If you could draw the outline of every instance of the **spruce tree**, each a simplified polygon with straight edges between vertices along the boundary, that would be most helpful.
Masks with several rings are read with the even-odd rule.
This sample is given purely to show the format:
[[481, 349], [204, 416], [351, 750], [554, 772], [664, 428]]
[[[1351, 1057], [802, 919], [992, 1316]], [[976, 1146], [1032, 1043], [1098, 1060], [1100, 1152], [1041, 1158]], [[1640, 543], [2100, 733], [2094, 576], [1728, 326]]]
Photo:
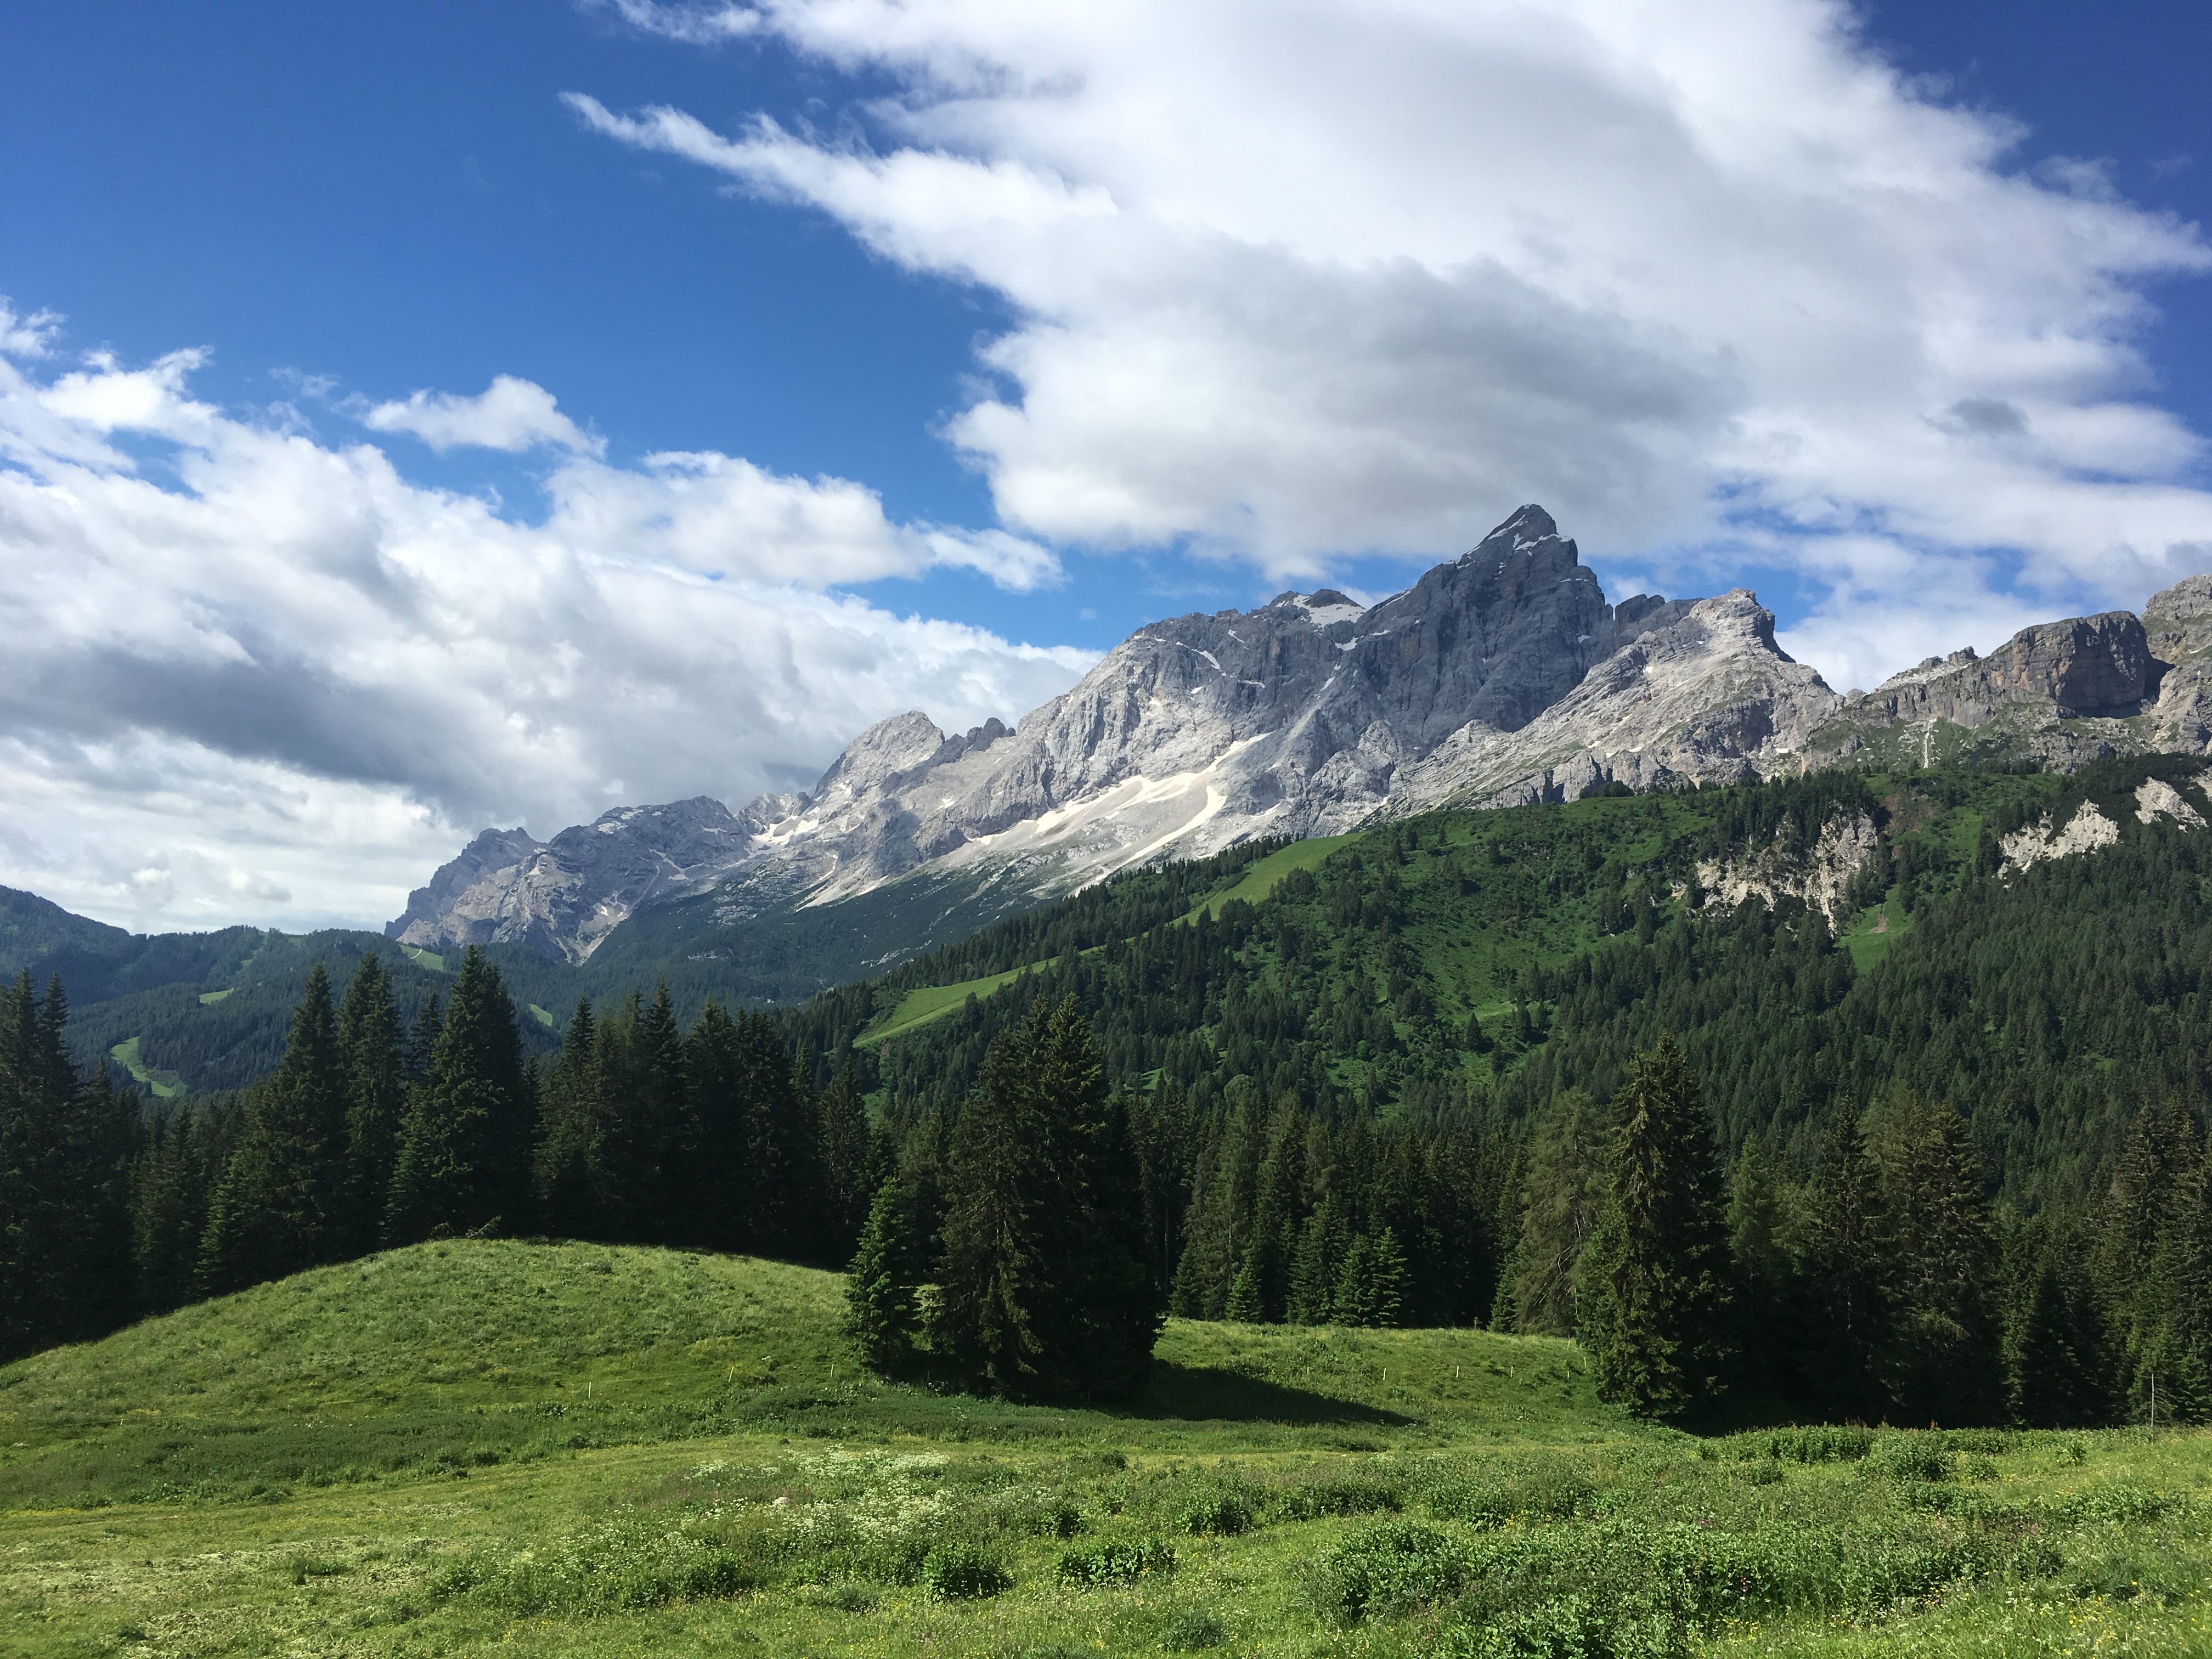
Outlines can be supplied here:
[[1248, 1323], [1261, 1322], [1265, 1312], [1259, 1288], [1258, 1277], [1249, 1256], [1232, 1283], [1224, 1313], [1224, 1319]]
[[1337, 1287], [1352, 1242], [1337, 1197], [1332, 1193], [1325, 1196], [1302, 1228], [1293, 1260], [1289, 1317], [1293, 1323], [1325, 1326], [1335, 1321]]
[[908, 1194], [896, 1173], [884, 1182], [875, 1194], [847, 1274], [845, 1332], [870, 1370], [885, 1376], [900, 1375], [912, 1364], [920, 1323], [917, 1295], [921, 1277], [921, 1252]]
[[1747, 1140], [1731, 1170], [1728, 1218], [1738, 1347], [1764, 1384], [1779, 1382], [1788, 1354], [1781, 1322], [1789, 1309], [1794, 1288], [1788, 1254], [1782, 1243], [1783, 1206], [1780, 1176], [1775, 1159], [1764, 1149]]
[[1125, 1394], [1138, 1386], [1149, 1367], [1161, 1320], [1160, 1297], [1147, 1262], [1141, 1179], [1122, 1103], [1107, 1096], [1097, 1048], [1072, 997], [1052, 1007], [1040, 1000], [1018, 1026], [994, 1042], [978, 1086], [955, 1128], [951, 1152], [935, 1345], [975, 1387], [1014, 1395]]
[[1877, 1417], [1888, 1400], [1882, 1360], [1889, 1334], [1891, 1265], [1888, 1222], [1879, 1173], [1865, 1148], [1856, 1111], [1847, 1100], [1838, 1109], [1815, 1174], [1808, 1206], [1803, 1277], [1804, 1310], [1796, 1350], [1806, 1389], [1833, 1419]]
[[1962, 1424], [1994, 1422], [2002, 1415], [2003, 1395], [1999, 1261], [1994, 1223], [1985, 1195], [1979, 1158], [1964, 1118], [1950, 1109], [1899, 1096], [1882, 1147], [1881, 1166], [1892, 1241], [1891, 1342], [1896, 1353], [1892, 1383], [1895, 1402], [1909, 1419]]
[[1394, 1328], [1402, 1324], [1407, 1284], [1407, 1263], [1394, 1229], [1385, 1225], [1374, 1237], [1370, 1250], [1369, 1317], [1364, 1322], [1376, 1327]]
[[198, 1287], [198, 1269], [207, 1206], [209, 1179], [200, 1150], [195, 1115], [185, 1109], [161, 1109], [150, 1119], [132, 1177], [132, 1237], [137, 1291], [141, 1312], [159, 1313], [173, 1310], [191, 1300]]
[[2008, 1305], [2003, 1349], [2007, 1417], [2025, 1427], [2051, 1428], [2093, 1426], [2107, 1419], [2111, 1403], [2097, 1298], [2085, 1267], [2088, 1243], [2073, 1218], [2046, 1216], [2016, 1228], [2007, 1249]]
[[597, 1192], [600, 1155], [599, 1083], [601, 1073], [597, 1022], [589, 999], [580, 999], [564, 1032], [562, 1045], [544, 1079], [543, 1116], [534, 1163], [534, 1199], [540, 1225], [553, 1237], [568, 1238], [597, 1238], [607, 1236]]
[[1330, 1322], [1341, 1326], [1363, 1327], [1374, 1324], [1376, 1302], [1372, 1240], [1364, 1232], [1353, 1236], [1344, 1255], [1334, 1292]]
[[1046, 1234], [1065, 1220], [1068, 1194], [1060, 1190], [1069, 1151], [1059, 1144], [1035, 1086], [1029, 1053], [1036, 1035], [1034, 1018], [994, 1040], [981, 1069], [977, 1088], [963, 1109], [953, 1131], [946, 1184], [944, 1247], [932, 1344], [974, 1388], [1016, 1395], [1045, 1392], [1058, 1380], [1054, 1340], [1064, 1322], [1060, 1304], [1066, 1289], [1052, 1282], [1053, 1253]]
[[2138, 1317], [2129, 1414], [2141, 1421], [2150, 1419], [2154, 1378], [2159, 1420], [2212, 1420], [2212, 1152], [2206, 1152], [2179, 1182], [2153, 1258], [2148, 1311]]
[[311, 971], [277, 1071], [250, 1091], [245, 1132], [219, 1182], [200, 1254], [204, 1289], [215, 1295], [292, 1273], [343, 1255], [351, 1243], [347, 1158], [348, 1079], [327, 974], [319, 963]]
[[2168, 1319], [2155, 1269], [2163, 1235], [2181, 1207], [2201, 1157], [2197, 1126], [2185, 1102], [2174, 1092], [2163, 1091], [2145, 1101], [2133, 1119], [2101, 1207], [2100, 1234], [2093, 1268], [2103, 1293], [2120, 1368], [2119, 1392], [2127, 1398], [2148, 1397], [2150, 1375], [2162, 1362], [2163, 1335]]
[[405, 1061], [401, 1021], [386, 974], [377, 954], [365, 953], [349, 981], [337, 1014], [337, 1039], [347, 1090], [344, 1212], [342, 1248], [346, 1255], [358, 1255], [374, 1249], [379, 1238], [396, 1159], [398, 1130], [406, 1103]]
[[1673, 1418], [1715, 1399], [1727, 1364], [1728, 1260], [1723, 1183], [1715, 1159], [1711, 1124], [1689, 1065], [1668, 1037], [1638, 1059], [1632, 1079], [1616, 1097], [1608, 1192], [1592, 1241], [1581, 1302], [1581, 1335], [1592, 1354], [1601, 1396], [1646, 1416]]
[[536, 1135], [536, 1103], [526, 1092], [520, 1043], [513, 1007], [496, 968], [473, 945], [463, 959], [422, 1085], [412, 1090], [401, 1134], [386, 1225], [387, 1241], [403, 1244], [436, 1236], [487, 1232], [514, 1225], [527, 1212], [530, 1154]]
[[1534, 1127], [1524, 1152], [1523, 1205], [1514, 1256], [1511, 1329], [1525, 1334], [1571, 1335], [1577, 1328], [1583, 1257], [1607, 1188], [1603, 1115], [1587, 1092], [1575, 1088], [1560, 1095]]
[[879, 1153], [869, 1125], [864, 1093], [855, 1066], [848, 1060], [817, 1099], [820, 1162], [828, 1208], [823, 1227], [825, 1251], [832, 1260], [852, 1254], [872, 1208], [871, 1194], [880, 1183]]

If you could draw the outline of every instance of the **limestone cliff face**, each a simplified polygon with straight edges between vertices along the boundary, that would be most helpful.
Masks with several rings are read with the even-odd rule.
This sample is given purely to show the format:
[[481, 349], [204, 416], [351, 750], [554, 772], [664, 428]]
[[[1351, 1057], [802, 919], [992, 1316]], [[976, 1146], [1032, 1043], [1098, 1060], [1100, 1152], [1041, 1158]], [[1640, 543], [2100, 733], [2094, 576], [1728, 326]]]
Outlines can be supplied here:
[[1696, 873], [1707, 905], [1730, 907], [1754, 898], [1771, 908], [1780, 897], [1794, 897], [1826, 915], [1832, 925], [1841, 925], [1850, 911], [1847, 897], [1854, 880], [1882, 851], [1879, 832], [1871, 817], [1861, 813], [1838, 817], [1821, 827], [1812, 846], [1794, 854], [1785, 849], [1788, 838], [1727, 860], [1708, 860], [1699, 862]]
[[1774, 641], [1773, 617], [1747, 589], [1715, 599], [1665, 607], [1666, 615], [1595, 666], [1583, 681], [1516, 732], [1470, 721], [1401, 778], [1394, 810], [1410, 812], [1443, 805], [1500, 805], [1573, 799], [1615, 781], [1640, 791], [1686, 783], [1738, 782], [1786, 768], [1813, 731], [1842, 701], [1814, 671], [1790, 659]]
[[2143, 619], [2148, 650], [2161, 671], [2156, 701], [2148, 712], [2147, 742], [2154, 750], [2195, 753], [2212, 752], [2212, 574], [2193, 576], [2154, 596], [2145, 606]]
[[[2204, 738], [2185, 738], [2197, 704], [2178, 702], [2165, 721], [2168, 735], [2155, 732], [2162, 684], [2172, 680], [2168, 659], [2154, 645], [2146, 620], [2119, 611], [2029, 627], [1984, 659], [1969, 647], [1893, 676], [1870, 694], [1855, 695], [1808, 744], [1820, 764], [1850, 761], [1871, 748], [1889, 763], [1931, 764], [1962, 753], [2008, 754], [2065, 771], [2111, 754], [2167, 748], [2204, 749]], [[2190, 617], [2161, 623], [2161, 640], [2185, 638], [2197, 623]], [[2183, 677], [2197, 685], [2211, 660]]]
[[660, 897], [699, 890], [744, 852], [751, 831], [719, 802], [702, 797], [665, 805], [615, 809], [586, 826], [572, 827], [542, 844], [520, 830], [485, 832], [411, 896], [407, 911], [385, 930], [398, 941], [431, 949], [496, 942], [518, 942], [572, 962], [586, 959], [605, 935], [641, 905]]

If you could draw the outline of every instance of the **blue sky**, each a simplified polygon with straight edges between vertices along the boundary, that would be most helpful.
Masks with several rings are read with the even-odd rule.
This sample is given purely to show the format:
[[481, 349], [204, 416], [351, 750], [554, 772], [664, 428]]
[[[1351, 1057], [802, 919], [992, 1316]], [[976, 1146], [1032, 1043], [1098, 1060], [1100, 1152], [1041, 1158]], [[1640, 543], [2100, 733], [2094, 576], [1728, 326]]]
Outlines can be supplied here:
[[[2212, 430], [2212, 309], [2202, 238], [2212, 164], [2200, 84], [2212, 14], [2179, 3], [1879, 5], [1855, 15], [1790, 0], [1740, 0], [1692, 29], [1626, 0], [1458, 8], [1292, 6], [1075, 21], [988, 0], [872, 6], [526, 3], [284, 5], [15, 7], [0, 37], [0, 288], [16, 319], [16, 405], [43, 411], [0, 454], [27, 495], [0, 518], [14, 614], [59, 644], [9, 715], [18, 816], [0, 828], [0, 878], [125, 921], [370, 919], [453, 836], [494, 816], [545, 833], [617, 799], [803, 784], [858, 723], [916, 702], [945, 723], [1022, 712], [1141, 621], [1327, 581], [1380, 593], [1473, 541], [1524, 498], [1551, 505], [1615, 592], [1757, 586], [1796, 648], [1842, 685], [2042, 616], [2127, 603], [2212, 559], [2201, 434]], [[544, 390], [520, 438], [423, 442], [407, 398], [474, 398], [502, 375]], [[649, 458], [674, 451], [745, 469], [734, 516], [685, 528]], [[447, 586], [348, 612], [343, 549], [374, 545], [385, 568]], [[504, 626], [417, 624], [497, 561]], [[360, 514], [224, 558], [314, 501], [353, 492]], [[326, 874], [332, 842], [362, 848], [350, 885]], [[523, 605], [556, 560], [574, 591]], [[701, 635], [656, 665], [656, 629]], [[406, 741], [342, 731], [349, 708]]]

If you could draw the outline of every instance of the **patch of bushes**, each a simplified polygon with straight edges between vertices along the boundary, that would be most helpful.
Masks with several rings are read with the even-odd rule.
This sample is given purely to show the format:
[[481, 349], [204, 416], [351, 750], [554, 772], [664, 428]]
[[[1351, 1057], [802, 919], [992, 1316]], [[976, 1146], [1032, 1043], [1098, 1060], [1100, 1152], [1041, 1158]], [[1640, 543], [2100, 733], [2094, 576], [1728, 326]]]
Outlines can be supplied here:
[[1306, 1587], [1310, 1600], [1323, 1615], [1342, 1624], [1401, 1613], [1416, 1606], [1440, 1601], [1455, 1595], [1466, 1581], [1467, 1565], [1463, 1551], [1443, 1530], [1415, 1522], [1395, 1521], [1370, 1525], [1322, 1554], [1310, 1569]]
[[1183, 1529], [1192, 1535], [1234, 1536], [1252, 1528], [1259, 1518], [1254, 1505], [1241, 1491], [1222, 1490], [1200, 1494], [1186, 1504], [1180, 1518]]
[[956, 1540], [940, 1545], [930, 1552], [924, 1563], [920, 1579], [927, 1594], [933, 1600], [946, 1601], [980, 1600], [995, 1596], [1012, 1586], [1012, 1577], [1000, 1565], [985, 1557], [972, 1543]]
[[1304, 1521], [1327, 1517], [1400, 1510], [1403, 1503], [1402, 1489], [1395, 1482], [1372, 1479], [1345, 1478], [1304, 1482], [1273, 1493], [1267, 1506], [1273, 1518], [1286, 1521]]
[[676, 1601], [731, 1595], [758, 1586], [763, 1576], [758, 1564], [696, 1522], [672, 1519], [665, 1515], [636, 1514], [619, 1517], [542, 1551], [526, 1550], [499, 1562], [476, 1556], [453, 1565], [433, 1579], [433, 1593], [448, 1595], [470, 1591], [513, 1613], [590, 1615], [649, 1607]]
[[1057, 1577], [1063, 1583], [1087, 1588], [1126, 1583], [1146, 1573], [1174, 1571], [1176, 1559], [1172, 1546], [1156, 1537], [1103, 1541], [1089, 1547], [1064, 1552], [1058, 1563]]

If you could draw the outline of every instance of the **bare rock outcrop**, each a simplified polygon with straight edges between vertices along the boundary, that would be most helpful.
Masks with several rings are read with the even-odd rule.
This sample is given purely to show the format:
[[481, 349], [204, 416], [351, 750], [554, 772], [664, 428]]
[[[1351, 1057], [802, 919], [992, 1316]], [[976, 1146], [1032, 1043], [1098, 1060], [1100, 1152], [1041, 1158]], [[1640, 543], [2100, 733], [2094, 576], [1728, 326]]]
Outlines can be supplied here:
[[1775, 643], [1773, 617], [1747, 589], [1674, 608], [1669, 620], [1639, 632], [1593, 669], [1579, 684], [1517, 732], [1470, 722], [1411, 769], [1401, 781], [1393, 808], [1404, 813], [1442, 805], [1496, 805], [1575, 799], [1615, 781], [1641, 791], [1681, 782], [1736, 782], [1786, 768], [1810, 734], [1842, 701], [1809, 666], [1792, 661]]

